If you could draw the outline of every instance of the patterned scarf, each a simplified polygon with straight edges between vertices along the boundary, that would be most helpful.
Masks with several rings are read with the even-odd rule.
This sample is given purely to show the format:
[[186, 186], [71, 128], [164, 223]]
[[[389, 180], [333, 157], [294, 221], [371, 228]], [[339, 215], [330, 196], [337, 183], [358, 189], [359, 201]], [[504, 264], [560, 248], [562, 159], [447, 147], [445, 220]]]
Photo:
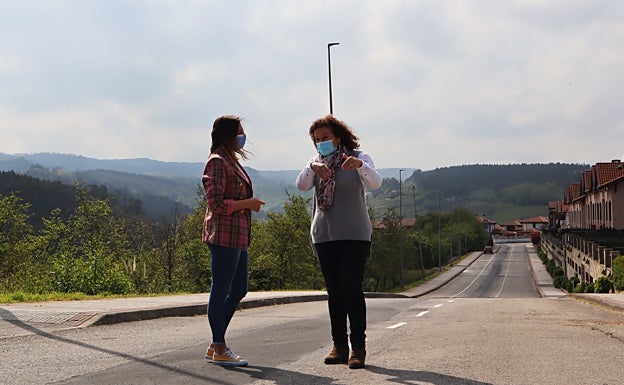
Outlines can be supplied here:
[[343, 156], [345, 153], [344, 147], [340, 144], [338, 148], [333, 154], [321, 158], [321, 162], [327, 165], [330, 170], [330, 178], [320, 181], [317, 193], [317, 203], [321, 210], [325, 210], [333, 207], [334, 199], [335, 177], [336, 173], [343, 162]]

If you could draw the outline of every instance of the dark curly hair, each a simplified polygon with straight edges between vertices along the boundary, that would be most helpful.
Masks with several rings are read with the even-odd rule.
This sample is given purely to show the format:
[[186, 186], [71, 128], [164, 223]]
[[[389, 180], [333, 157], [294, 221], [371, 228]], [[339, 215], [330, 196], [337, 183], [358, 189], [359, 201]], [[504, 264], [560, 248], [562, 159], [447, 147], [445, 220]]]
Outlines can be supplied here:
[[314, 131], [322, 127], [327, 127], [330, 129], [334, 136], [340, 138], [340, 142], [347, 150], [351, 151], [359, 148], [359, 139], [353, 132], [351, 128], [342, 121], [330, 114], [316, 120], [312, 124], [309, 130], [309, 134], [316, 148], [316, 144], [314, 138]]

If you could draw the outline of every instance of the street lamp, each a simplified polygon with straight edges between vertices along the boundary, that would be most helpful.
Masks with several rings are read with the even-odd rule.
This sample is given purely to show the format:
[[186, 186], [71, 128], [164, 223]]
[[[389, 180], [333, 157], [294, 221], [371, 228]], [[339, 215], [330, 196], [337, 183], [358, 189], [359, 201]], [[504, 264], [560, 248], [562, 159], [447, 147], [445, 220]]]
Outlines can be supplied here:
[[403, 275], [404, 265], [403, 236], [402, 223], [403, 225], [402, 206], [402, 175], [403, 169], [399, 169], [399, 219], [400, 241], [400, 285], [403, 290]]
[[331, 79], [331, 63], [330, 48], [335, 45], [339, 45], [341, 43], [335, 42], [331, 43], [328, 43], [327, 47], [328, 53], [327, 52], [328, 60], [328, 72], [329, 78], [328, 76], [329, 82], [329, 98], [330, 110], [330, 114], [333, 114], [332, 92]]
[[442, 192], [438, 191], [438, 263], [439, 271], [441, 271], [441, 201], [440, 203], [441, 197], [441, 193]]

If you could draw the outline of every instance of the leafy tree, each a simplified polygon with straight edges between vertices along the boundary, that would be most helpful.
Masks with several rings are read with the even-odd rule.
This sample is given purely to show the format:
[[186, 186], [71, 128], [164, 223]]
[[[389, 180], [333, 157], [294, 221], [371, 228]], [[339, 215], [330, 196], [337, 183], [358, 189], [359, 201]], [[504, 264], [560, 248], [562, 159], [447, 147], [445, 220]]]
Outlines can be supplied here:
[[401, 271], [400, 260], [400, 239], [399, 218], [395, 208], [388, 209], [381, 221], [381, 225], [374, 229], [371, 250], [371, 258], [368, 262], [365, 272], [365, 290], [372, 291], [383, 291], [393, 287], [400, 286]]
[[52, 268], [52, 285], [55, 290], [63, 292], [83, 292], [88, 294], [105, 293], [127, 293], [132, 289], [131, 281], [125, 270], [124, 263], [127, 259], [127, 240], [120, 224], [111, 214], [111, 209], [107, 201], [87, 197], [87, 191], [79, 187], [77, 197], [78, 205], [65, 224], [61, 224], [58, 218], [47, 222], [47, 226], [53, 225], [57, 228], [44, 228], [45, 232], [48, 236], [48, 244], [54, 246], [54, 252], [51, 256], [53, 261]]
[[24, 203], [16, 194], [12, 193], [7, 196], [0, 196], [0, 281], [0, 285], [5, 286], [5, 290], [19, 288], [15, 275], [20, 271], [30, 258], [32, 250], [32, 226], [28, 223], [31, 215], [29, 212], [30, 204]]
[[206, 292], [210, 291], [211, 279], [210, 252], [206, 244], [204, 244], [201, 238], [197, 237], [180, 245], [176, 252], [176, 260], [178, 261], [175, 270], [175, 277], [173, 291], [194, 292]]
[[284, 213], [271, 212], [267, 214], [267, 220], [263, 222], [254, 222], [252, 229], [252, 239], [250, 249], [250, 290], [299, 289], [320, 289], [323, 285], [323, 281], [317, 261], [312, 252], [309, 235], [311, 221], [307, 207], [311, 199], [287, 193], [288, 200], [284, 205]]

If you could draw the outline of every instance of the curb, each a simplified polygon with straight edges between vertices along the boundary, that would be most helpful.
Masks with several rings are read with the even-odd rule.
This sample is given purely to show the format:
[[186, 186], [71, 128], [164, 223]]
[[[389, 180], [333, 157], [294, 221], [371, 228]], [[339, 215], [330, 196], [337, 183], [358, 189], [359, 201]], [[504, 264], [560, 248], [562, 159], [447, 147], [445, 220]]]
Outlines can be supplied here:
[[[118, 311], [107, 313], [102, 313], [96, 314], [79, 326], [82, 327], [117, 324], [117, 323], [138, 321], [156, 319], [166, 317], [182, 317], [202, 315], [207, 314], [207, 302], [201, 304], [174, 306], [166, 306], [147, 309], [136, 309], [125, 311]], [[319, 294], [317, 295], [309, 295], [286, 297], [278, 297], [242, 301], [236, 310], [250, 309], [260, 307], [304, 302], [327, 301], [327, 294]], [[401, 294], [365, 292], [365, 298], [409, 298], [408, 296]]]
[[573, 293], [569, 295], [569, 296], [578, 301], [592, 304], [624, 315], [624, 309], [623, 305], [612, 302], [607, 299], [600, 299], [593, 297], [590, 295], [578, 295]]

